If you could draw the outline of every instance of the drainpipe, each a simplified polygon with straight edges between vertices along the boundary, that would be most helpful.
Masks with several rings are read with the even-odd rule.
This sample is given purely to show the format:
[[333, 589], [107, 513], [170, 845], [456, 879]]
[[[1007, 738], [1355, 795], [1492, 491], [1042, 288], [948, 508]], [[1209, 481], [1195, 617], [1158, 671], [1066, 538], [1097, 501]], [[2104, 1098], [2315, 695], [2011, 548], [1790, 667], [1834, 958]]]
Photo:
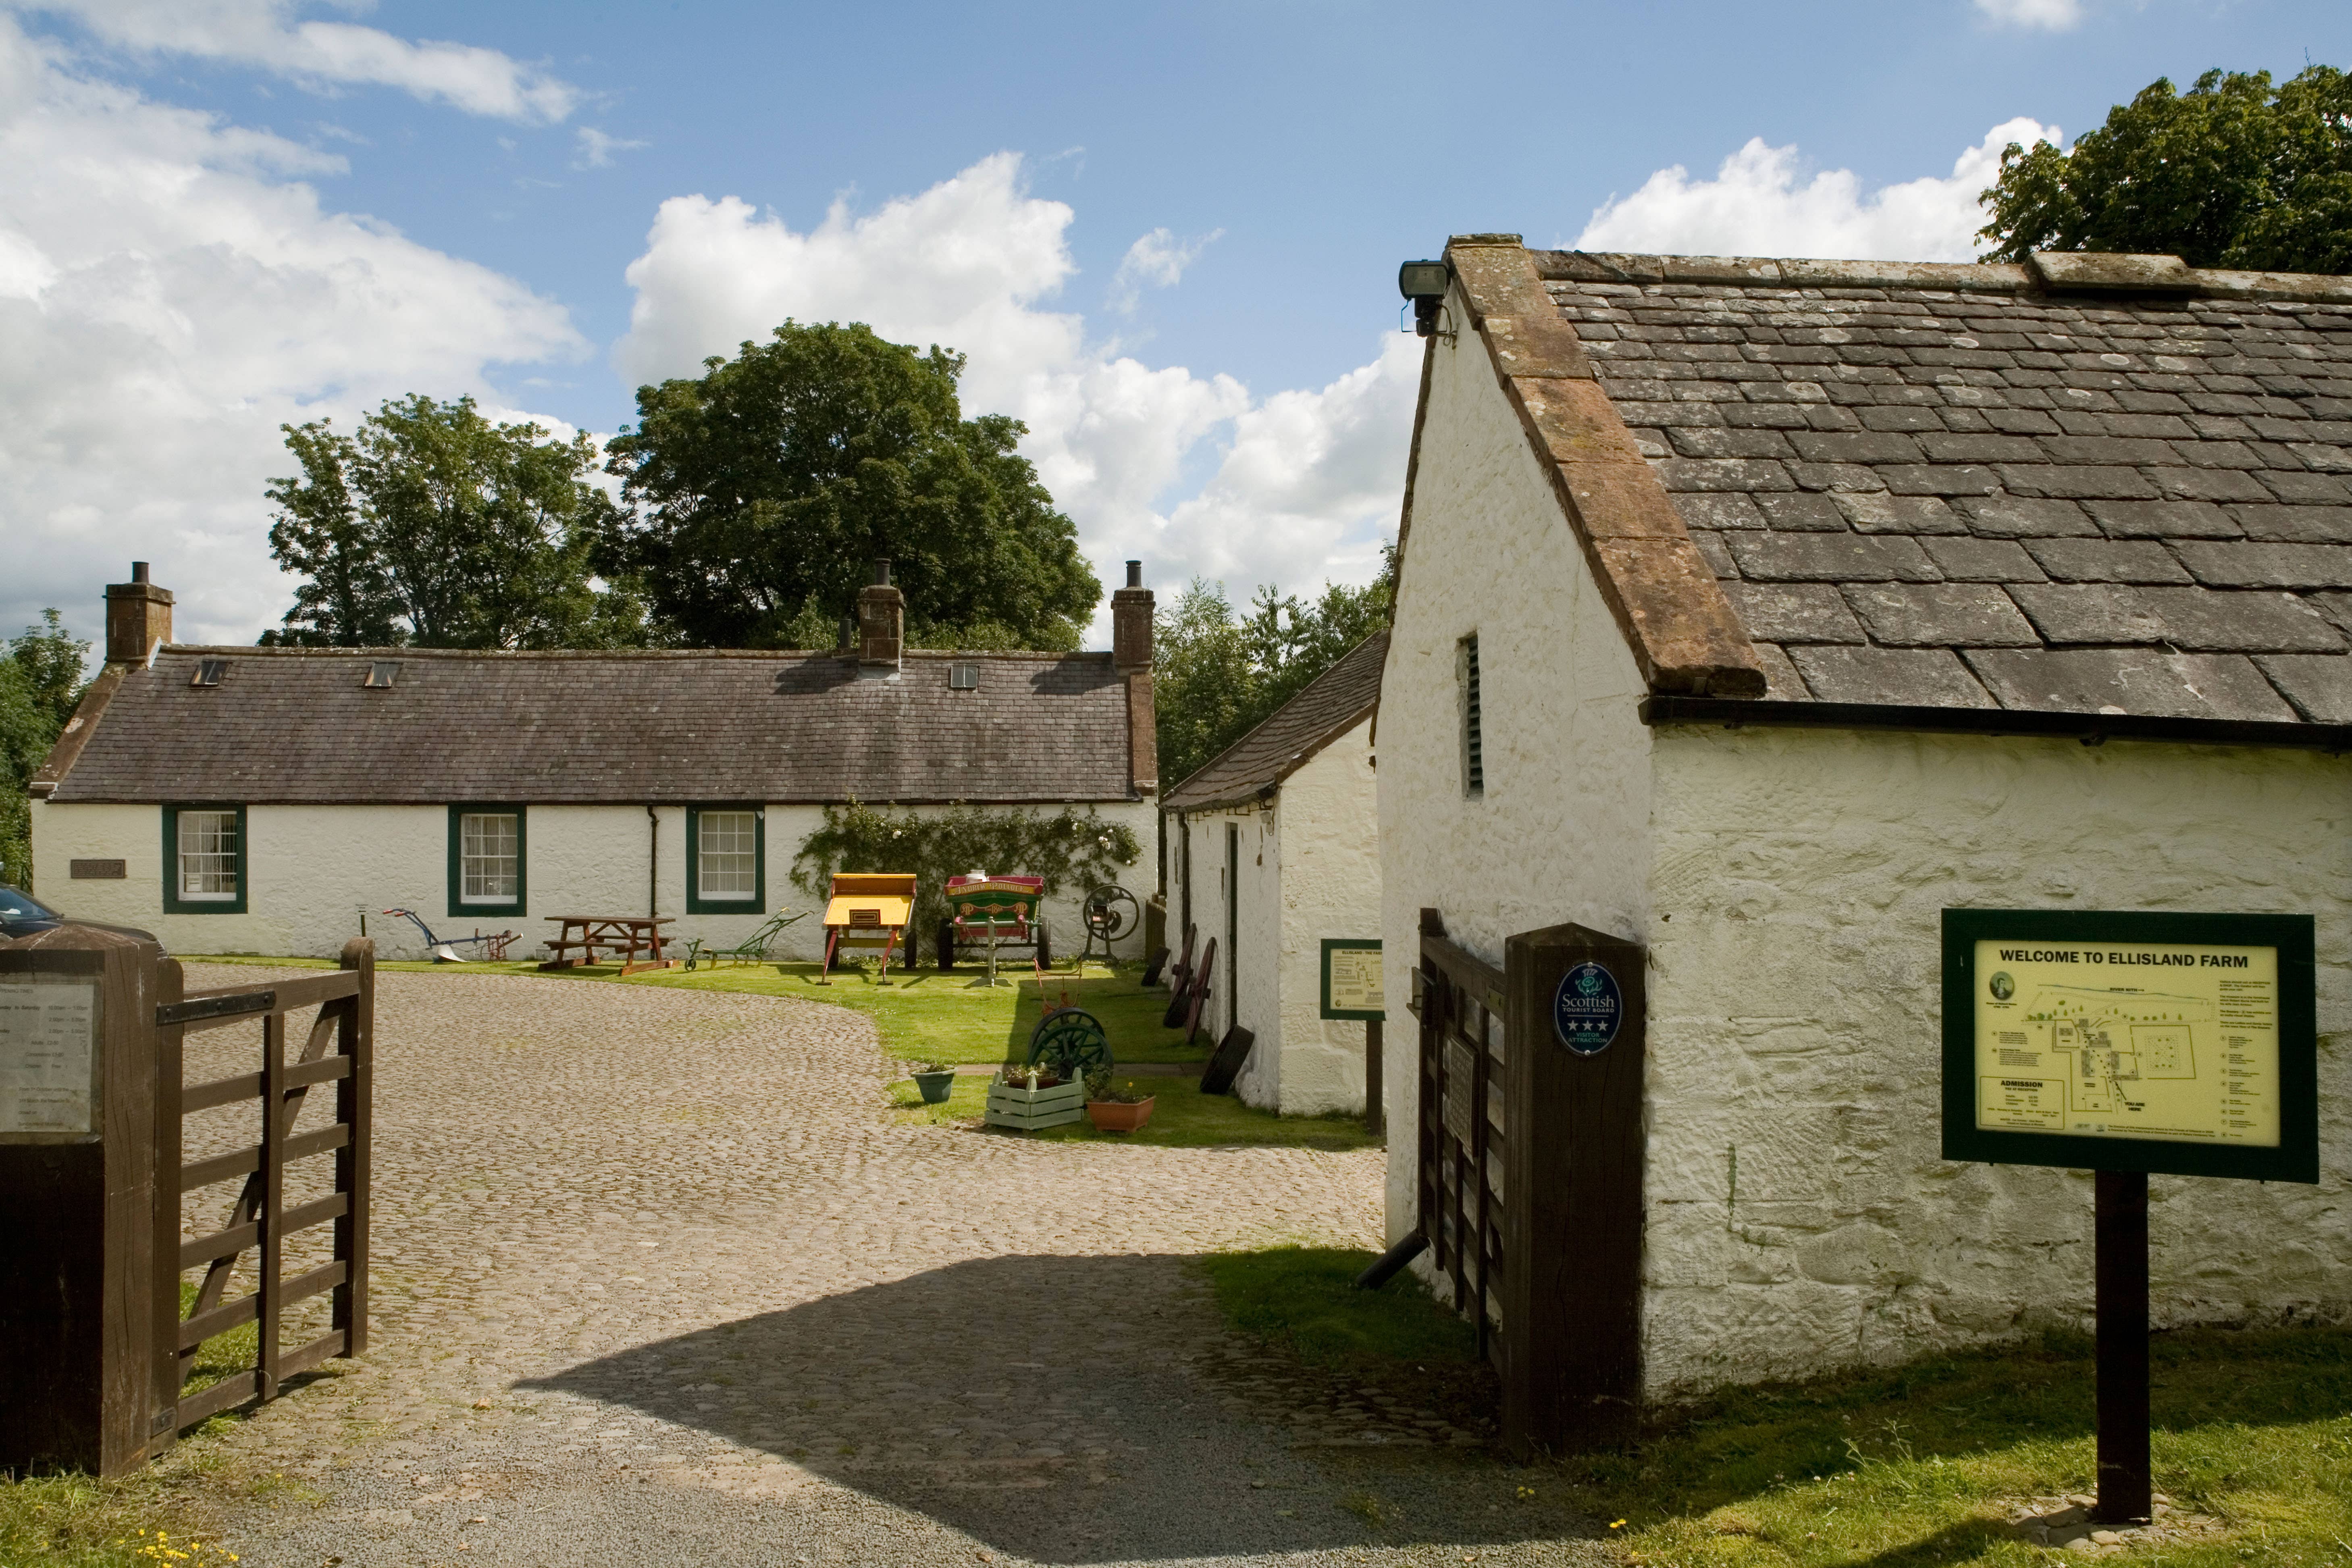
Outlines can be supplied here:
[[658, 819], [655, 805], [647, 804], [646, 809], [649, 823], [648, 858], [648, 918], [657, 918], [658, 830]]

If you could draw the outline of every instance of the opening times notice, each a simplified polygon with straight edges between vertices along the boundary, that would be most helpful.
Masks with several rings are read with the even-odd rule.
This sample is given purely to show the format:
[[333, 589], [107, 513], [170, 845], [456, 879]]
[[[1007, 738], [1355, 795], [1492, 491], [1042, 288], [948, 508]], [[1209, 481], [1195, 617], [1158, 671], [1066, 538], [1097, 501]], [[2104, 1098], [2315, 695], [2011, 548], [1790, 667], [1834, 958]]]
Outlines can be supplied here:
[[63, 976], [58, 979], [0, 978], [0, 1138], [12, 1134], [89, 1134], [98, 1131], [94, 1072], [98, 1038], [98, 985], [94, 980]]
[[2280, 1142], [2278, 957], [2275, 947], [1989, 941], [1975, 943], [1977, 1125], [1980, 1130], [2277, 1147]]

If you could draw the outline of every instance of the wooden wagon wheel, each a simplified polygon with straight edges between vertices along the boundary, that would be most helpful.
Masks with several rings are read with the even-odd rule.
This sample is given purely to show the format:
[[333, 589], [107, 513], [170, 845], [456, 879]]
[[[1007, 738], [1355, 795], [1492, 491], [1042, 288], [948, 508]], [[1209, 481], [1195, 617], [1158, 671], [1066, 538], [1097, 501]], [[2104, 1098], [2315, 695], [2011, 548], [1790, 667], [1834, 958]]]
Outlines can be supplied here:
[[1033, 1032], [1027, 1057], [1027, 1065], [1052, 1067], [1065, 1081], [1081, 1081], [1089, 1071], [1111, 1069], [1114, 1061], [1105, 1028], [1094, 1016], [1076, 1007], [1064, 1007], [1046, 1014]]

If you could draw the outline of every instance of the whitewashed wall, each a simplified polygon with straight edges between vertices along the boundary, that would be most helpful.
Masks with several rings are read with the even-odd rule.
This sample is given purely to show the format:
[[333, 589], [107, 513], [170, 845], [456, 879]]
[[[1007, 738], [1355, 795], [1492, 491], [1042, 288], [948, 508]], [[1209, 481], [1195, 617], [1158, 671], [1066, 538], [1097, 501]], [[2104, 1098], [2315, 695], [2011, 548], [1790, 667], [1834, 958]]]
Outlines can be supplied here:
[[[1367, 720], [1310, 758], [1282, 784], [1275, 820], [1280, 848], [1281, 939], [1278, 985], [1278, 1054], [1266, 1053], [1276, 1079], [1276, 1103], [1284, 1113], [1314, 1115], [1363, 1110], [1365, 1024], [1320, 1017], [1322, 939], [1379, 937], [1381, 921], [1377, 788]], [[1401, 1005], [1394, 1014], [1410, 1020]]]
[[[822, 902], [791, 883], [790, 866], [803, 841], [822, 825], [822, 807], [795, 805], [766, 807], [767, 878], [764, 912], [686, 914], [685, 807], [658, 806], [658, 847], [643, 805], [532, 805], [527, 812], [526, 914], [497, 917], [447, 914], [447, 811], [444, 805], [253, 805], [247, 812], [247, 912], [241, 914], [163, 914], [160, 806], [36, 802], [31, 805], [37, 896], [70, 915], [150, 930], [174, 953], [236, 952], [331, 957], [359, 931], [361, 911], [385, 957], [425, 956], [414, 926], [379, 914], [385, 907], [413, 907], [442, 936], [511, 929], [523, 933], [511, 956], [533, 956], [555, 929], [543, 916], [571, 914], [643, 914], [648, 907], [649, 855], [658, 859], [657, 912], [675, 917], [674, 937], [740, 942], [779, 908], [811, 910], [773, 951], [780, 957], [812, 961], [823, 952]], [[1047, 905], [1056, 941], [1074, 953], [1082, 942], [1081, 888], [1066, 889]], [[1149, 801], [1108, 803], [1097, 809], [1107, 822], [1124, 823], [1148, 848], [1155, 806]], [[73, 858], [121, 858], [128, 862], [125, 880], [72, 880], [68, 864]], [[1121, 875], [1140, 900], [1150, 867], [1141, 860]], [[925, 935], [921, 960], [933, 957]]]
[[[1235, 1083], [1235, 1092], [1247, 1103], [1268, 1109], [1276, 1104], [1279, 1079], [1273, 1055], [1280, 1024], [1280, 851], [1273, 815], [1254, 808], [1188, 814], [1185, 831], [1192, 845], [1192, 921], [1197, 929], [1196, 963], [1213, 938], [1218, 944], [1210, 1003], [1202, 1015], [1201, 1031], [1213, 1041], [1237, 1022], [1258, 1037], [1250, 1061]], [[1167, 822], [1170, 842], [1171, 945], [1181, 952], [1183, 915], [1181, 848], [1173, 816]], [[1238, 866], [1234, 889], [1226, 886], [1227, 826], [1238, 829]], [[1236, 897], [1239, 941], [1228, 942], [1228, 900]]]
[[[1405, 1005], [1418, 947], [1418, 910], [1438, 908], [1454, 940], [1498, 965], [1509, 933], [1568, 921], [1641, 941], [1648, 926], [1650, 734], [1637, 721], [1642, 680], [1482, 346], [1466, 333], [1452, 344], [1432, 339], [1433, 359], [1401, 590], [1375, 732], [1385, 989], [1391, 1001], [1383, 1072], [1390, 1127], [1416, 1126], [1415, 1031]], [[1485, 795], [1466, 797], [1460, 763], [1459, 639], [1475, 631], [1481, 640]], [[1413, 1140], [1392, 1135], [1389, 1146], [1387, 1225], [1391, 1240], [1413, 1228]], [[1450, 306], [1454, 321], [1467, 318], [1459, 297]]]
[[2053, 1323], [2082, 1324], [2091, 1305], [2092, 1184], [2085, 1173], [1947, 1163], [1938, 1157], [1940, 910], [1948, 906], [2307, 912], [2317, 918], [2323, 1183], [2320, 1186], [2151, 1177], [2152, 1293], [2158, 1322], [2263, 1321], [2352, 1310], [2352, 779], [2343, 760], [2294, 752], [2109, 742], [1676, 727], [1657, 732], [1644, 1320], [1649, 1387], [1656, 1396], [1857, 1363], [1883, 1363]]

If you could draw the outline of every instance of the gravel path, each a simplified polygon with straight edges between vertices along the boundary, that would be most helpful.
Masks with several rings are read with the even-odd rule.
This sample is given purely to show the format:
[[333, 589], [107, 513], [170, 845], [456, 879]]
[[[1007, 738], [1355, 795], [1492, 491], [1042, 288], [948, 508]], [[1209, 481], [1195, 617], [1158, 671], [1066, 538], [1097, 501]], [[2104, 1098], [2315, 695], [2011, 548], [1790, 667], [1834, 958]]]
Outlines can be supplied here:
[[[1370, 1245], [1379, 1229], [1380, 1154], [1280, 1149], [1190, 1150], [1064, 1143], [893, 1123], [882, 1108], [887, 1068], [862, 1016], [793, 1000], [521, 978], [389, 973], [379, 976], [373, 1346], [221, 1434], [184, 1444], [163, 1474], [217, 1516], [247, 1565], [541, 1563], [1600, 1563], [1591, 1531], [1432, 1415], [1254, 1358], [1225, 1333], [1186, 1257], [1276, 1239]], [[243, 1068], [248, 1031], [227, 1028], [191, 1038], [191, 1079]], [[258, 982], [273, 971], [191, 964], [191, 986]], [[189, 1228], [211, 1228], [227, 1188], [190, 1203]], [[190, 1158], [238, 1131], [191, 1122]]]

